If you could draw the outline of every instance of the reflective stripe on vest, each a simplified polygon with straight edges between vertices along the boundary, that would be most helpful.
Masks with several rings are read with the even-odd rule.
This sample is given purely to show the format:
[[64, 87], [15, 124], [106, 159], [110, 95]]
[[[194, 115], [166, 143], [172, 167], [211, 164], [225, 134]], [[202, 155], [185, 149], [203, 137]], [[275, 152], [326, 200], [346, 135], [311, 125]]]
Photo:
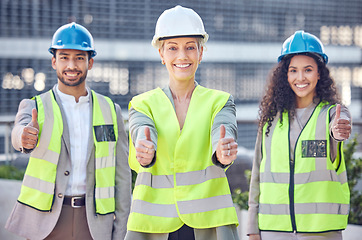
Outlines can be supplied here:
[[24, 177], [18, 201], [41, 211], [50, 211], [53, 201], [57, 166], [59, 158], [61, 145], [61, 137], [63, 133], [63, 124], [60, 109], [56, 102], [52, 91], [47, 92], [35, 97], [38, 112], [39, 134], [37, 146], [30, 155], [29, 162]]
[[150, 117], [154, 122], [158, 133], [157, 152], [157, 158], [155, 164], [149, 168], [141, 168], [135, 157], [135, 149], [130, 138], [130, 153], [129, 160], [131, 168], [138, 172], [128, 224], [128, 230], [134, 231], [156, 233], [165, 233], [174, 231], [181, 227], [184, 223], [191, 227], [198, 228], [207, 228], [233, 224], [238, 224], [236, 213], [231, 197], [227, 179], [224, 170], [214, 165], [211, 160], [212, 153], [211, 138], [211, 127], [215, 116], [224, 106], [230, 95], [226, 93], [197, 86], [194, 91], [191, 99], [187, 115], [182, 131], [180, 129], [176, 114], [171, 102], [161, 89], [156, 89], [133, 98], [130, 104], [134, 109]]
[[[54, 97], [54, 92], [50, 91], [35, 97], [38, 111], [39, 133], [39, 140], [36, 148], [32, 151], [24, 178], [23, 183], [18, 201], [41, 211], [50, 211], [52, 206], [55, 186], [56, 171], [61, 147], [61, 138], [63, 131], [63, 122], [60, 109]], [[118, 131], [116, 115], [113, 103], [107, 98], [92, 91], [93, 103], [93, 135], [96, 148], [95, 152], [96, 156], [96, 187], [95, 192], [96, 212], [100, 214], [106, 214], [114, 211], [114, 188], [115, 148]]]
[[101, 214], [107, 214], [115, 211], [115, 166], [116, 147], [118, 136], [118, 128], [116, 112], [113, 102], [108, 97], [98, 94], [92, 90], [93, 104], [93, 134], [95, 146], [95, 191], [96, 213]]
[[295, 149], [294, 157], [289, 157], [289, 121], [287, 112], [283, 114], [283, 122], [281, 126], [278, 115], [273, 122], [269, 136], [265, 136], [266, 125], [263, 130], [263, 156], [260, 168], [260, 189], [259, 226], [260, 230], [311, 232], [320, 232], [345, 229], [347, 222], [349, 207], [349, 192], [342, 148], [343, 143], [338, 143], [337, 157], [334, 163], [330, 161], [329, 113], [331, 106], [321, 102], [315, 109], [298, 138]]

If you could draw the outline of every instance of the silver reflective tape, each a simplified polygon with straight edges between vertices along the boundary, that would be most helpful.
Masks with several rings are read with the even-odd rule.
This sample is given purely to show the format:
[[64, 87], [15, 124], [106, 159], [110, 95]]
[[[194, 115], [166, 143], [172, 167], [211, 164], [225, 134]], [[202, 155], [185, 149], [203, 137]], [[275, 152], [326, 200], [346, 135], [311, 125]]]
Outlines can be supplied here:
[[[43, 149], [45, 150], [40, 150], [40, 148], [35, 148], [35, 150], [31, 153], [33, 154], [37, 154], [34, 152], [42, 151], [36, 156], [41, 156], [45, 155], [49, 145], [51, 144], [52, 132], [52, 130], [54, 126], [54, 111], [53, 109], [51, 93], [49, 91], [44, 94], [40, 95], [44, 110], [44, 122], [42, 128], [41, 136], [39, 139], [39, 146], [44, 146]], [[54, 164], [57, 164], [58, 159], [56, 159], [56, 163]], [[36, 157], [38, 158], [45, 159], [41, 157], [40, 157]]]
[[[296, 203], [294, 204], [295, 210], [295, 214], [336, 214], [347, 215], [349, 212], [349, 205], [347, 204], [329, 203]], [[263, 214], [280, 215], [289, 215], [290, 213], [288, 204], [259, 204], [259, 213]]]
[[[31, 154], [31, 157], [40, 159], [45, 160], [56, 165], [58, 164], [59, 156], [59, 154], [55, 152], [48, 149], [36, 148], [35, 149]], [[43, 135], [40, 137], [43, 138]]]
[[289, 178], [290, 174], [289, 173], [285, 173], [279, 172], [278, 173], [274, 172], [261, 172], [260, 175], [260, 181], [261, 183], [265, 182], [272, 183], [281, 183], [288, 184], [289, 182]]
[[98, 199], [110, 198], [114, 198], [115, 194], [114, 196], [114, 187], [105, 187], [99, 188], [101, 187], [96, 187], [95, 190], [95, 198]]
[[48, 182], [28, 175], [24, 175], [23, 185], [30, 188], [35, 189], [41, 192], [52, 195], [54, 194], [55, 184], [53, 183]]
[[108, 142], [109, 150], [109, 156], [104, 157], [96, 158], [95, 165], [96, 169], [100, 169], [104, 168], [115, 167], [114, 151], [115, 143], [116, 142]]
[[294, 175], [294, 180], [295, 184], [302, 184], [314, 182], [326, 181], [330, 181], [339, 182], [339, 180], [335, 171], [333, 170], [316, 170], [316, 171], [305, 173], [299, 173]]
[[132, 200], [131, 212], [133, 212], [147, 215], [154, 216], [172, 218], [177, 218], [178, 216], [177, 209], [176, 211], [176, 206], [173, 204], [158, 204], [152, 203], [137, 199]]
[[217, 196], [208, 198], [200, 199], [185, 201], [178, 201], [178, 205], [180, 214], [188, 214], [206, 212], [225, 208], [234, 207], [230, 195], [219, 195], [221, 196]]
[[183, 173], [176, 173], [176, 180], [177, 186], [181, 186], [199, 184], [215, 178], [222, 178], [226, 177], [225, 172], [223, 169], [214, 165], [212, 165], [203, 170], [195, 171], [194, 171]]
[[271, 128], [270, 126], [270, 131], [268, 135], [269, 136], [267, 136], [263, 134], [263, 138], [265, 138], [265, 146], [264, 144], [265, 150], [265, 155], [267, 156], [262, 156], [263, 159], [265, 159], [265, 164], [264, 171], [269, 172], [271, 171], [271, 145], [272, 141], [273, 133], [275, 129], [276, 125], [280, 125], [278, 121], [280, 117], [280, 113], [278, 113], [273, 122]]
[[264, 214], [282, 215], [288, 215], [290, 214], [289, 205], [287, 204], [259, 204], [259, 213]]
[[138, 172], [137, 178], [135, 184], [135, 186], [141, 185], [145, 185], [154, 188], [173, 188], [174, 186], [173, 175], [152, 175], [151, 173], [147, 172], [140, 172], [139, 174]]
[[295, 214], [334, 214], [347, 215], [349, 212], [349, 206], [348, 204], [330, 203], [297, 203], [299, 204], [295, 204]]
[[113, 125], [112, 113], [110, 107], [110, 105], [106, 99], [102, 96], [96, 93], [95, 94], [98, 100], [100, 108], [101, 109], [104, 120], [105, 125]]
[[[347, 179], [346, 174], [342, 173], [338, 176], [334, 170], [317, 170], [319, 171], [314, 171], [306, 173], [298, 173], [294, 174], [294, 183], [297, 184], [302, 184], [314, 182], [324, 181], [328, 181], [339, 182], [343, 184], [347, 182]], [[267, 172], [264, 172], [260, 173], [260, 182], [263, 183], [265, 182], [270, 183], [277, 183], [288, 184], [289, 182], [289, 173], [283, 173]]]
[[[316, 140], [321, 139], [326, 139], [326, 118], [328, 113], [329, 115], [328, 107], [329, 109], [329, 105], [324, 105], [326, 106], [323, 106], [318, 116], [317, 121], [315, 136], [315, 138]], [[315, 169], [318, 170], [322, 170], [327, 169], [327, 162], [329, 158], [330, 157], [326, 155], [328, 154], [327, 149], [331, 147], [329, 145], [328, 147], [329, 141], [326, 141], [325, 152], [326, 158], [315, 158]], [[324, 126], [324, 129], [321, 129], [320, 126]]]

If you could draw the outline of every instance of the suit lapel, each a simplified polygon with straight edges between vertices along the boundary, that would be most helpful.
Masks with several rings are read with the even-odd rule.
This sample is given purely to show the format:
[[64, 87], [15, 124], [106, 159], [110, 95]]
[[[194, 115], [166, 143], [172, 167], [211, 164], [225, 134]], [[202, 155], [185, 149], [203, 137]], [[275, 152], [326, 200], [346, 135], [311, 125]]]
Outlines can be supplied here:
[[56, 84], [53, 88], [53, 93], [54, 91], [55, 98], [57, 102], [61, 112], [63, 123], [63, 130], [62, 139], [65, 144], [66, 148], [69, 154], [70, 152], [70, 140], [68, 124], [66, 120], [66, 116], [64, 110], [59, 96], [56, 90]]
[[88, 91], [90, 95], [89, 100], [89, 105], [90, 111], [89, 109], [90, 118], [89, 116], [90, 122], [89, 127], [90, 125], [89, 132], [90, 130], [89, 135], [87, 150], [87, 163], [89, 162], [91, 155], [94, 149], [95, 143], [94, 145], [93, 128], [93, 97], [91, 91], [91, 90]]

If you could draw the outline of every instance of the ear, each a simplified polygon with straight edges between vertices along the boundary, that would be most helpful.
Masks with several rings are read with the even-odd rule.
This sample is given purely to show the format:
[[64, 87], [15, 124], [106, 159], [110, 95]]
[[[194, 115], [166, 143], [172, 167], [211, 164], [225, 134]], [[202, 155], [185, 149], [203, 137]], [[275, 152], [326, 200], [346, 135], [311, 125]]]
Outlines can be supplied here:
[[56, 58], [53, 56], [51, 60], [52, 64], [52, 67], [55, 71], [56, 69]]
[[199, 62], [201, 62], [203, 57], [203, 46], [201, 46], [199, 56]]
[[90, 58], [88, 62], [88, 70], [91, 70], [93, 66], [94, 60], [93, 58]]
[[158, 49], [161, 60], [162, 63], [164, 60], [163, 53], [163, 49], [160, 48]]

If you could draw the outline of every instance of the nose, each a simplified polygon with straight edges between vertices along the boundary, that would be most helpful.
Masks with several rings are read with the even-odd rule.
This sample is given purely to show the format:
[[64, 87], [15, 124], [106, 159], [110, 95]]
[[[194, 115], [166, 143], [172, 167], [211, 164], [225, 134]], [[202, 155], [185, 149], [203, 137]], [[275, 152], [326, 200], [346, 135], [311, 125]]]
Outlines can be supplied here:
[[187, 59], [187, 54], [185, 50], [184, 49], [180, 49], [179, 51], [178, 58], [179, 59], [183, 60], [186, 59]]
[[76, 67], [76, 62], [72, 59], [71, 58], [68, 62], [68, 68], [71, 69], [75, 69]]
[[303, 81], [302, 80], [304, 79], [304, 75], [303, 71], [299, 71], [297, 74], [297, 80]]

